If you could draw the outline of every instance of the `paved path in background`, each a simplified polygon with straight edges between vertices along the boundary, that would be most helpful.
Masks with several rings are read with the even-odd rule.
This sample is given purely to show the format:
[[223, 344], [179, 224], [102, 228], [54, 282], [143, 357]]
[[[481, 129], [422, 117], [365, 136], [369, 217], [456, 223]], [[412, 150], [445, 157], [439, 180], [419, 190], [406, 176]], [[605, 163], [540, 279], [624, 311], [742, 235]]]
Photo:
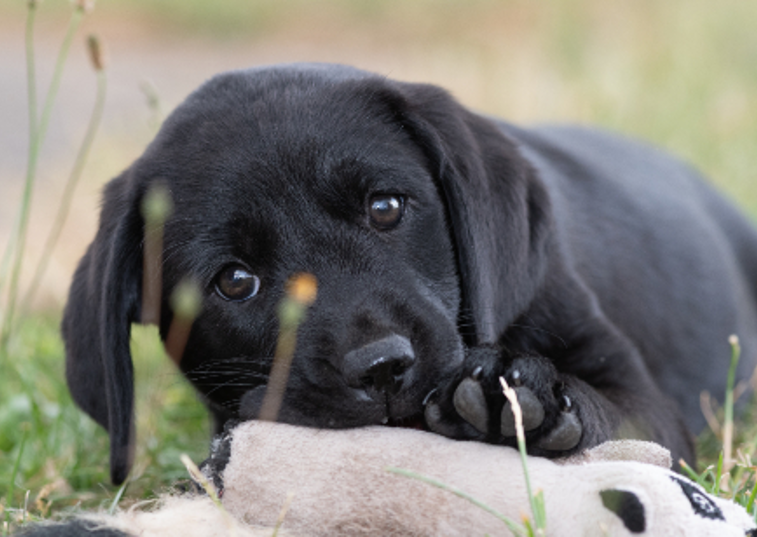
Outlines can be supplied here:
[[[134, 28], [125, 29], [115, 26], [102, 32], [108, 52], [108, 93], [105, 111], [96, 142], [78, 190], [72, 213], [55, 254], [42, 294], [46, 303], [60, 304], [64, 298], [70, 276], [78, 259], [93, 236], [96, 223], [99, 191], [103, 183], [128, 165], [153, 135], [152, 114], [140, 86], [147, 83], [157, 91], [164, 115], [200, 83], [219, 71], [278, 60], [277, 56], [242, 44], [223, 44], [182, 39], [159, 39]], [[34, 264], [49, 229], [53, 214], [93, 107], [96, 81], [84, 47], [85, 34], [81, 31], [72, 46], [41, 155], [28, 248], [29, 266]], [[0, 28], [0, 255], [4, 249], [16, 220], [26, 167], [28, 140], [27, 86], [24, 49], [23, 20], [14, 26], [5, 21]], [[64, 27], [39, 30], [36, 47], [39, 99], [43, 99], [52, 75], [53, 65]]]

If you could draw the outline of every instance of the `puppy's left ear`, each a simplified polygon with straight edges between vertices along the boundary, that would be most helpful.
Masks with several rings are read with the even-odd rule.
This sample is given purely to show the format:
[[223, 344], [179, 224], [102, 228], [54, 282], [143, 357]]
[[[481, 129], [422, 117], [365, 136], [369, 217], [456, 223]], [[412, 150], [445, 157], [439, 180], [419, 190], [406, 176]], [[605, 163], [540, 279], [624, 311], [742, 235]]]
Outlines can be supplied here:
[[499, 335], [531, 302], [546, 271], [553, 225], [550, 201], [546, 188], [535, 171], [497, 124], [464, 108], [443, 90], [435, 86], [415, 84], [399, 84], [403, 97], [401, 121], [427, 155], [439, 190], [445, 201], [457, 252], [463, 298], [461, 326], [475, 326], [475, 333], [464, 333], [471, 344], [495, 343]]
[[66, 376], [70, 391], [77, 404], [110, 433], [111, 479], [116, 486], [124, 481], [132, 465], [134, 430], [132, 417], [133, 397], [133, 370], [130, 352], [130, 324], [139, 318], [139, 301], [142, 271], [142, 247], [143, 227], [136, 190], [132, 184], [129, 170], [108, 184], [104, 192], [99, 231], [80, 262], [71, 286], [62, 324], [62, 329], [66, 350]]

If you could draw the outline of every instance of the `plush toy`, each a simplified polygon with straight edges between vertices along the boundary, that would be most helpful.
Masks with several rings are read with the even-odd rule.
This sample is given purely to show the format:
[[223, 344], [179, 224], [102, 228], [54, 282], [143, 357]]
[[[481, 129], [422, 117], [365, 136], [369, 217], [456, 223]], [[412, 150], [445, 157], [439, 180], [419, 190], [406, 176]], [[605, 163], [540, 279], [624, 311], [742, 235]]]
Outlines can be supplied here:
[[[205, 495], [166, 498], [152, 511], [131, 510], [112, 517], [92, 516], [74, 521], [80, 534], [153, 536], [210, 537], [217, 535], [270, 536], [279, 519], [284, 519], [279, 534], [292, 536], [423, 535], [510, 535], [503, 521], [465, 499], [420, 480], [389, 471], [390, 467], [410, 470], [465, 492], [520, 524], [524, 515], [531, 516], [519, 453], [507, 447], [456, 441], [421, 431], [380, 427], [338, 431], [313, 429], [263, 422], [244, 422], [216, 441], [202, 471], [220, 492], [222, 508]], [[559, 462], [529, 456], [528, 467], [533, 491], [544, 491], [548, 536], [757, 536], [756, 522], [737, 504], [711, 496], [693, 482], [669, 470], [670, 454], [655, 444], [636, 441], [608, 442], [579, 456]], [[28, 535], [69, 535], [37, 527]]]

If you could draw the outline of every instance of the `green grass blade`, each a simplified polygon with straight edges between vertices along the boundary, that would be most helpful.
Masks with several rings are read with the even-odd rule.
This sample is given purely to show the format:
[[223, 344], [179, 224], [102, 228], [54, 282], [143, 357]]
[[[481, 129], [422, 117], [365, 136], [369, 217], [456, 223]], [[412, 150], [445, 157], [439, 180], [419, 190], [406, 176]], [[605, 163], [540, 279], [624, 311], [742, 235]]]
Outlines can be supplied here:
[[542, 530], [542, 534], [546, 534], [546, 507], [545, 503], [543, 490], [539, 490], [534, 497], [534, 510], [535, 508], [534, 516], [537, 523], [538, 529]]
[[537, 531], [546, 529], [546, 517], [545, 508], [543, 502], [542, 490], [536, 495], [533, 494], [528, 471], [527, 456], [525, 441], [523, 438], [518, 438], [518, 447], [526, 485], [531, 511], [534, 518], [534, 522]]
[[[748, 513], [752, 514], [752, 510], [754, 506], [755, 500], [756, 495], [757, 497], [757, 479], [752, 489], [746, 504], [745, 507]], [[757, 516], [757, 513], [754, 514]]]
[[[536, 495], [533, 494], [528, 469], [525, 436], [522, 423], [522, 412], [515, 392], [507, 383], [503, 376], [499, 378], [504, 395], [510, 402], [516, 425], [516, 431], [517, 443], [531, 510], [534, 521], [536, 534], [541, 535], [546, 534], [546, 510], [543, 495], [541, 491]], [[528, 524], [529, 533], [534, 532]]]
[[111, 504], [108, 510], [108, 515], [113, 515], [115, 512], [119, 503], [129, 484], [131, 480], [127, 479], [121, 486], [118, 491]]
[[29, 432], [28, 428], [25, 426], [19, 447], [19, 451], [13, 466], [8, 486], [8, 490], [5, 503], [6, 507], [5, 514], [5, 521], [6, 527], [10, 525], [10, 509], [7, 508], [13, 503], [13, 495], [15, 491], [15, 483], [17, 478], [24, 452]]
[[700, 485], [700, 475], [695, 472], [693, 468], [686, 463], [682, 458], [679, 462], [681, 467], [687, 474], [690, 479], [697, 481]]
[[740, 345], [737, 335], [733, 335], [728, 339], [732, 349], [730, 365], [728, 372], [725, 398], [724, 409], [723, 444], [723, 454], [725, 469], [726, 472], [730, 471], [733, 464], [732, 458], [733, 448], [733, 422], [734, 400], [734, 390], [736, 370], [740, 356]]
[[45, 99], [37, 131], [37, 141], [39, 148], [43, 144], [59, 87], [65, 65], [73, 39], [85, 13], [85, 9], [81, 6], [77, 5], [72, 13], [67, 30], [58, 53], [51, 82]]
[[31, 0], [27, 2], [28, 9], [25, 36], [26, 65], [27, 73], [27, 91], [29, 118], [29, 131], [30, 141], [36, 136], [36, 132], [38, 119], [37, 102], [36, 67], [35, 63], [34, 42], [34, 27], [36, 19], [37, 5], [36, 0]]
[[83, 139], [76, 157], [74, 165], [65, 185], [61, 200], [43, 249], [43, 254], [38, 264], [26, 295], [22, 301], [26, 304], [30, 304], [44, 276], [52, 254], [56, 246], [70, 210], [74, 192], [79, 181], [98, 129], [103, 114], [106, 97], [107, 79], [104, 70], [100, 69], [97, 73], [97, 92], [94, 107]]
[[514, 535], [519, 536], [526, 535], [526, 528], [508, 517], [500, 513], [474, 497], [454, 487], [445, 484], [435, 479], [407, 470], [399, 468], [389, 467], [386, 470], [392, 473], [418, 480], [449, 492], [469, 502], [499, 519], [503, 522]]
[[[32, 0], [27, 3], [27, 17], [25, 33], [25, 48], [27, 83], [27, 96], [29, 127], [29, 148], [35, 143], [38, 117], [37, 116], [37, 96], [36, 73], [34, 46], [34, 30], [36, 18], [37, 4], [36, 0]], [[14, 229], [6, 246], [0, 266], [0, 296], [2, 296], [16, 242], [17, 229]]]

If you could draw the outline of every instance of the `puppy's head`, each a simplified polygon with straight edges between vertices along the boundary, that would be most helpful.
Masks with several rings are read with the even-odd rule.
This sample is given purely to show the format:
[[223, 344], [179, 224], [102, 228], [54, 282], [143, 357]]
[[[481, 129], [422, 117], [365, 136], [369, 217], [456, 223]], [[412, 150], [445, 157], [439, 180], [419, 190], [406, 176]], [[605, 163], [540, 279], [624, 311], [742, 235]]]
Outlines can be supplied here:
[[348, 427], [386, 423], [412, 424], [422, 421], [424, 397], [462, 362], [464, 344], [490, 342], [525, 305], [543, 269], [544, 192], [514, 148], [493, 124], [464, 110], [443, 91], [431, 86], [398, 83], [351, 68], [321, 65], [298, 65], [225, 73], [206, 83], [171, 115], [142, 157], [106, 187], [99, 231], [76, 272], [64, 318], [68, 382], [76, 402], [111, 433], [111, 477], [116, 484], [124, 480], [131, 464], [133, 379], [129, 345], [130, 324], [139, 320], [144, 226], [138, 207], [155, 181], [167, 186], [176, 209], [165, 225], [161, 333], [165, 337], [173, 316], [167, 299], [180, 280], [190, 277], [203, 289], [203, 307], [192, 327], [180, 367], [219, 418], [256, 418], [262, 401], [278, 333], [276, 310], [288, 278], [299, 271], [313, 273], [319, 282], [319, 296], [302, 325], [279, 420], [320, 427]]

